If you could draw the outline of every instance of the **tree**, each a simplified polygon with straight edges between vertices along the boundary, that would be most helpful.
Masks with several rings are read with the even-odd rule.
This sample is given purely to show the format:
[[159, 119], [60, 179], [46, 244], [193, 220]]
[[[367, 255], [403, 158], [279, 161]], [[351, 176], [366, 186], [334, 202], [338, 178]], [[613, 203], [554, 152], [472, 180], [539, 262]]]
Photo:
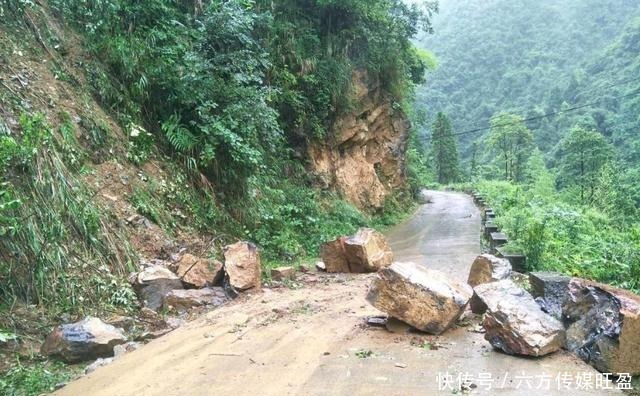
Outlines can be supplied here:
[[457, 144], [453, 133], [451, 123], [449, 119], [443, 112], [437, 114], [436, 119], [433, 125], [432, 140], [432, 155], [435, 161], [435, 165], [438, 182], [444, 184], [459, 181], [459, 168]]
[[533, 136], [531, 132], [525, 125], [522, 117], [518, 115], [502, 112], [492, 117], [490, 122], [491, 126], [488, 141], [489, 145], [497, 152], [503, 168], [505, 180], [516, 181], [521, 181], [524, 175], [524, 167], [530, 155], [533, 145]]
[[561, 143], [561, 182], [565, 187], [574, 186], [578, 186], [580, 191], [580, 200], [582, 204], [592, 201], [602, 168], [609, 162], [612, 156], [612, 149], [603, 136], [596, 131], [577, 126], [575, 126]]

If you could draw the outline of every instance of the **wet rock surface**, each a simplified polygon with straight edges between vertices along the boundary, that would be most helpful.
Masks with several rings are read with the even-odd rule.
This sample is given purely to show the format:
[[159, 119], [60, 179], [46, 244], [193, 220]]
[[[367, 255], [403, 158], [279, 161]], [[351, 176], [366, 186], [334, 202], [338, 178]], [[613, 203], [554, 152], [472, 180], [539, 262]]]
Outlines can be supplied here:
[[260, 289], [261, 285], [261, 262], [257, 247], [252, 243], [244, 241], [240, 241], [232, 245], [226, 246], [224, 250], [224, 255], [225, 259], [224, 268], [227, 275], [230, 286], [237, 290], [242, 291], [250, 289]]
[[558, 319], [562, 319], [562, 305], [568, 293], [568, 285], [571, 278], [558, 273], [550, 272], [533, 272], [529, 274], [529, 282], [531, 286], [531, 293], [541, 307], [543, 311], [553, 316]]
[[441, 272], [427, 269], [414, 263], [393, 263], [390, 267], [380, 270], [373, 282], [367, 295], [367, 300], [378, 309], [420, 330], [433, 334], [440, 334], [453, 325], [463, 312], [473, 292], [470, 286], [449, 279]]
[[126, 342], [127, 340], [122, 330], [113, 326], [107, 324], [96, 318], [88, 317], [83, 320], [75, 323], [61, 325], [54, 329], [47, 337], [41, 348], [41, 354], [53, 357], [69, 363], [76, 363], [89, 360], [113, 356], [113, 350], [115, 346]]
[[510, 262], [508, 260], [488, 254], [484, 254], [477, 257], [472, 265], [467, 283], [473, 287], [482, 284], [507, 279], [511, 275], [512, 269]]
[[567, 337], [566, 348], [597, 369], [603, 372], [640, 374], [640, 297], [629, 292], [609, 286], [574, 278], [568, 283], [568, 294], [563, 306], [563, 315], [567, 331]]
[[143, 305], [153, 310], [157, 310], [161, 308], [163, 304], [164, 298], [170, 291], [177, 289], [182, 289], [183, 285], [178, 276], [165, 267], [158, 265], [152, 265], [144, 268], [144, 270], [134, 275], [132, 283], [134, 288], [143, 302]]
[[543, 356], [561, 349], [565, 339], [565, 331], [561, 322], [549, 315], [543, 312], [530, 294], [510, 280], [504, 280], [495, 282], [483, 284], [474, 288], [476, 295], [487, 307], [483, 323], [486, 332], [485, 337], [494, 347], [508, 354], [532, 356]]

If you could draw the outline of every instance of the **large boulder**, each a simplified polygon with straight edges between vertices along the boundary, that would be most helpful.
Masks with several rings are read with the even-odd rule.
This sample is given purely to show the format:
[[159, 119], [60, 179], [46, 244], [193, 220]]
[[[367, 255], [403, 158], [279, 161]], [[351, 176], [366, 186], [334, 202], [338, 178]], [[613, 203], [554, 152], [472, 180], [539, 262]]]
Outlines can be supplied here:
[[224, 304], [227, 300], [226, 296], [223, 289], [219, 287], [214, 288], [193, 289], [187, 290], [173, 290], [165, 297], [164, 304], [165, 308], [172, 308], [178, 311], [185, 311], [194, 307], [210, 305], [217, 306]]
[[261, 286], [261, 265], [260, 258], [257, 247], [249, 242], [241, 241], [232, 245], [226, 246], [224, 250], [225, 263], [224, 267], [228, 277], [229, 283], [234, 289], [242, 291], [252, 289], [259, 289]]
[[361, 228], [355, 235], [348, 237], [342, 237], [324, 244], [321, 249], [321, 254], [326, 267], [327, 272], [339, 272], [362, 273], [375, 272], [382, 268], [388, 267], [393, 261], [393, 254], [383, 234], [371, 228]]
[[340, 237], [339, 239], [324, 243], [321, 247], [321, 256], [325, 267], [323, 270], [330, 273], [346, 273], [351, 272], [349, 266], [346, 256], [344, 244], [347, 237]]
[[544, 311], [558, 319], [562, 320], [562, 306], [568, 292], [568, 285], [571, 279], [570, 277], [554, 272], [531, 272], [529, 275], [529, 282], [531, 286], [531, 293], [542, 309]]
[[486, 329], [485, 337], [494, 347], [508, 354], [532, 356], [542, 356], [556, 351], [562, 348], [565, 338], [565, 331], [561, 322], [543, 312], [530, 294], [510, 280], [502, 280], [497, 282], [487, 283], [477, 286], [474, 290], [477, 296], [487, 308], [482, 326]]
[[472, 265], [468, 279], [468, 284], [474, 287], [481, 284], [498, 281], [504, 279], [508, 279], [511, 274], [512, 270], [511, 264], [508, 260], [488, 254], [483, 254], [476, 258]]
[[401, 320], [420, 330], [433, 334], [440, 334], [453, 325], [463, 312], [473, 292], [472, 288], [466, 284], [449, 279], [442, 273], [438, 271], [427, 269], [414, 263], [395, 263], [379, 271], [371, 286], [366, 299], [375, 307], [391, 316]]
[[602, 372], [640, 374], [640, 297], [627, 291], [580, 279], [572, 279], [568, 285], [568, 294], [563, 306], [563, 315], [567, 329], [566, 348]]
[[133, 286], [143, 302], [144, 306], [156, 311], [162, 307], [164, 298], [170, 291], [177, 289], [183, 289], [183, 285], [178, 276], [165, 267], [158, 265], [153, 265], [145, 267], [144, 270], [134, 275], [132, 279]]
[[41, 354], [53, 357], [69, 363], [76, 363], [101, 358], [113, 356], [115, 345], [124, 344], [127, 340], [122, 330], [102, 322], [99, 318], [88, 317], [81, 321], [74, 323], [61, 325], [55, 328], [47, 337], [41, 348]]
[[382, 268], [390, 266], [393, 261], [393, 254], [384, 235], [374, 229], [368, 228], [360, 228], [356, 234], [346, 239], [344, 245], [346, 257], [352, 272], [362, 273], [371, 272], [375, 272]]
[[223, 267], [222, 263], [216, 260], [203, 259], [190, 254], [184, 254], [178, 263], [177, 274], [183, 282], [197, 288], [202, 288], [213, 285], [220, 281], [223, 275]]

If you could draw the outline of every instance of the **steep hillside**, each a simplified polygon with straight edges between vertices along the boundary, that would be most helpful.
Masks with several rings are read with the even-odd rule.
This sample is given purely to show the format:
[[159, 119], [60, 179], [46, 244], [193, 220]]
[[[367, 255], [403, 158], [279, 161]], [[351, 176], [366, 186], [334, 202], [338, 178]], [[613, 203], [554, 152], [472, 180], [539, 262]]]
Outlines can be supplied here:
[[[423, 38], [420, 43], [434, 51], [439, 60], [438, 70], [428, 76], [427, 83], [420, 89], [418, 102], [433, 117], [441, 110], [451, 117], [455, 131], [460, 132], [488, 126], [489, 119], [499, 111], [511, 111], [529, 118], [585, 104], [595, 100], [603, 100], [599, 105], [577, 113], [588, 117], [611, 106], [617, 93], [629, 92], [638, 87], [638, 82], [610, 90], [609, 86], [638, 76], [627, 66], [637, 58], [632, 51], [623, 50], [615, 56], [612, 52], [623, 35], [629, 35], [633, 27], [632, 17], [640, 15], [640, 7], [636, 1], [560, 1], [556, 0], [472, 1], [445, 0], [440, 3], [440, 13], [434, 20], [435, 35]], [[565, 120], [552, 117], [530, 123], [536, 143], [544, 153], [552, 151], [567, 129]], [[482, 137], [481, 132], [459, 136], [462, 154], [469, 161], [473, 141]], [[602, 116], [595, 115], [593, 120], [604, 133]], [[629, 98], [619, 103], [629, 103]]]
[[[187, 252], [198, 257], [219, 258], [223, 245], [245, 238], [258, 244], [267, 263], [297, 262], [317, 255], [319, 243], [362, 226], [391, 224], [412, 207], [406, 176], [405, 151], [410, 128], [402, 104], [428, 66], [408, 41], [423, 26], [428, 27], [428, 17], [398, 1], [302, 2], [276, 1], [185, 2], [161, 1], [142, 4], [127, 0], [110, 0], [86, 4], [68, 0], [0, 2], [0, 229], [0, 345], [17, 334], [16, 351], [30, 354], [50, 324], [92, 313], [135, 313], [140, 307], [126, 276], [143, 262], [170, 261]], [[13, 362], [12, 349], [4, 350], [8, 362]]]

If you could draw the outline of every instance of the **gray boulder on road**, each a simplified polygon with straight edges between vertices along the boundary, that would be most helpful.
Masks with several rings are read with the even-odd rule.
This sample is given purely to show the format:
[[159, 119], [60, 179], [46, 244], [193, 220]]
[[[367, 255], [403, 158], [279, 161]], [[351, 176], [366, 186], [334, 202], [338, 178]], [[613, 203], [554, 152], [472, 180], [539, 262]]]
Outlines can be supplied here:
[[556, 351], [562, 348], [565, 340], [565, 331], [561, 322], [549, 315], [543, 312], [530, 294], [510, 280], [503, 280], [477, 286], [474, 290], [478, 298], [486, 306], [486, 310], [483, 325], [486, 331], [485, 338], [494, 347], [508, 354], [532, 356], [542, 356]]
[[438, 271], [427, 269], [414, 263], [401, 263], [397, 262], [379, 271], [371, 286], [367, 295], [367, 300], [376, 308], [422, 331], [437, 335], [442, 333], [453, 325], [463, 312], [472, 295], [473, 291], [469, 285], [449, 279], [442, 273]]

